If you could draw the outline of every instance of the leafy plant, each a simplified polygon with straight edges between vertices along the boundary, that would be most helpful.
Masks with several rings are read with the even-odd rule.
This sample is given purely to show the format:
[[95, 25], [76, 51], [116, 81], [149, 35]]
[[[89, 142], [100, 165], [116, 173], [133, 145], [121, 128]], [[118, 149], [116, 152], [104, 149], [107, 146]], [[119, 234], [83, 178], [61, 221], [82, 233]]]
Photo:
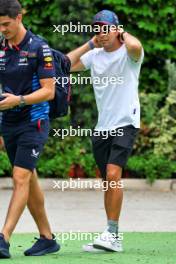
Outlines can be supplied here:
[[1, 176], [7, 175], [9, 176], [10, 174], [11, 166], [9, 161], [7, 157], [7, 155], [4, 151], [0, 150], [0, 176], [3, 175]]
[[149, 155], [133, 156], [129, 158], [127, 166], [127, 169], [134, 171], [142, 178], [146, 178], [147, 179], [149, 183], [153, 183], [156, 179], [164, 179], [171, 178], [172, 174], [176, 171], [176, 163], [175, 161], [171, 161], [169, 160], [163, 156], [159, 156], [154, 154]]
[[169, 159], [176, 159], [176, 143], [175, 145], [176, 139], [176, 90], [176, 82], [175, 84], [176, 76], [176, 65], [169, 62], [167, 62], [167, 66], [169, 77], [168, 91], [168, 95], [166, 99], [164, 107], [160, 109], [157, 120], [152, 125], [157, 127], [156, 132], [156, 134], [152, 141], [153, 141], [154, 145], [154, 152], [157, 156], [161, 153], [162, 153]]
[[167, 92], [167, 72], [165, 68], [165, 62], [166, 58], [170, 58], [172, 61], [176, 60], [175, 46], [176, 26], [176, 14], [174, 6], [174, 0], [168, 0], [165, 1], [161, 0], [148, 0], [144, 1], [134, 0], [133, 1], [127, 0], [107, 0], [103, 1], [104, 8], [106, 8], [114, 11], [118, 14], [121, 24], [123, 24], [126, 31], [131, 33], [138, 37], [141, 40], [144, 47], [145, 55], [145, 59], [144, 64], [142, 67], [142, 74], [140, 80], [140, 85], [141, 89], [148, 93], [150, 92], [166, 94]]

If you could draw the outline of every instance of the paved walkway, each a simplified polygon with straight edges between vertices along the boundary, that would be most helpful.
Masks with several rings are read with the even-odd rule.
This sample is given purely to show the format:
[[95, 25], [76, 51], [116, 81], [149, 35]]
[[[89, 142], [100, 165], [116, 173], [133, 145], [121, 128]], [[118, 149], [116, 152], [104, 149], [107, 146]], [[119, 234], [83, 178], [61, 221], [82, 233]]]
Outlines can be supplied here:
[[[58, 190], [54, 191], [45, 191], [46, 203], [49, 218], [54, 232], [67, 232], [72, 231], [77, 232], [81, 231], [94, 232], [101, 231], [105, 228], [106, 220], [103, 205], [103, 191], [68, 191], [62, 192]], [[121, 217], [120, 231], [172, 231], [176, 232], [176, 192], [164, 192], [142, 191], [125, 191], [124, 198], [123, 209]], [[36, 232], [37, 230], [31, 216], [26, 209], [16, 229], [16, 232]], [[0, 190], [0, 226], [2, 226], [4, 219], [6, 210], [10, 199], [11, 191], [9, 190]]]

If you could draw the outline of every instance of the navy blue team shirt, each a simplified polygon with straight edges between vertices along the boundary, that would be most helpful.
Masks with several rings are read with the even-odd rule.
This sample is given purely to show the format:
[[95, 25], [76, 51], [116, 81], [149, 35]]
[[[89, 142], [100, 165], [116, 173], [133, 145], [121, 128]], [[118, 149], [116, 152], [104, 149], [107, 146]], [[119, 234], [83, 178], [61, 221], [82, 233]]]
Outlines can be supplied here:
[[[8, 43], [5, 39], [0, 48], [0, 81], [3, 88], [3, 92], [7, 93], [11, 93], [15, 95], [27, 95], [41, 88], [39, 80], [42, 79], [55, 77], [55, 71], [53, 59], [52, 52], [47, 43], [40, 38], [36, 36], [30, 31], [28, 30], [24, 38], [21, 43], [17, 46], [9, 47]], [[35, 104], [23, 107], [24, 108], [16, 107], [9, 110], [3, 111], [3, 119], [2, 124], [8, 124], [20, 122], [32, 122], [38, 120], [44, 119], [48, 119], [49, 109], [49, 102], [43, 102], [41, 103]]]

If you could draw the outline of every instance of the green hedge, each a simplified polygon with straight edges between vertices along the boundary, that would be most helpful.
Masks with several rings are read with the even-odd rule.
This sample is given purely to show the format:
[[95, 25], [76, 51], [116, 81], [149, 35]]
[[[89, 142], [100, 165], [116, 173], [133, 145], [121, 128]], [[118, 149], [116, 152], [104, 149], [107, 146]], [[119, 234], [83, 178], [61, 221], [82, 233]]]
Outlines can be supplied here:
[[[176, 13], [174, 7], [175, 2], [170, 0], [163, 1], [159, 0], [132, 0], [103, 0], [105, 1], [75, 0], [68, 1], [62, 0], [55, 0], [51, 2], [47, 0], [24, 0], [23, 3], [25, 13], [24, 20], [25, 24], [36, 33], [44, 36], [52, 46], [66, 53], [89, 39], [92, 35], [81, 33], [69, 34], [62, 35], [57, 33], [53, 33], [53, 24], [66, 24], [71, 21], [75, 23], [90, 24], [93, 16], [97, 11], [105, 8], [113, 10], [117, 13], [126, 30], [137, 36], [142, 41], [145, 52], [145, 58], [141, 74], [139, 86], [142, 110], [141, 132], [134, 149], [133, 154], [128, 163], [127, 169], [135, 172], [138, 177], [142, 176], [151, 181], [157, 178], [167, 178], [172, 176], [176, 171], [175, 167], [176, 151], [175, 147], [176, 137], [175, 123], [176, 117], [175, 85], [176, 81], [176, 68], [174, 64], [169, 62], [165, 67], [167, 58], [172, 62], [176, 61], [175, 45], [174, 47], [176, 32]], [[95, 177], [95, 162], [93, 158], [90, 141], [88, 138], [68, 137], [64, 140], [54, 139], [51, 134], [41, 159], [38, 168], [42, 177], [67, 177], [72, 164], [81, 164], [88, 177]], [[58, 128], [65, 128], [71, 125], [75, 127], [79, 125], [82, 128], [93, 128], [96, 122], [97, 112], [92, 87], [89, 85], [73, 85], [72, 94], [71, 114], [67, 117], [53, 122], [52, 126]], [[0, 175], [10, 175], [10, 166], [5, 153], [0, 150]], [[91, 73], [88, 72], [80, 74], [88, 75]]]
[[106, 0], [102, 3], [107, 4], [106, 7], [114, 10], [118, 14], [120, 19], [126, 30], [130, 32], [139, 38], [142, 42], [144, 47], [145, 53], [145, 61], [142, 72], [140, 84], [140, 88], [147, 92], [160, 92], [164, 95], [166, 91], [167, 87], [167, 72], [165, 68], [165, 63], [166, 59], [170, 58], [171, 60], [176, 61], [175, 43], [176, 29], [176, 22], [175, 1], [171, 0], [147, 0], [143, 1], [135, 0]]

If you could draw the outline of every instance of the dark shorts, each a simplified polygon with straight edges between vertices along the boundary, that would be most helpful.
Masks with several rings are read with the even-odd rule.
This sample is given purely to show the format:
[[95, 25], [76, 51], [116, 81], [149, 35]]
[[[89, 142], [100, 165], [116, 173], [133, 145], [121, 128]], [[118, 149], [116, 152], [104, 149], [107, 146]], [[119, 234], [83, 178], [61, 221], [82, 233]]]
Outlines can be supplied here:
[[99, 135], [95, 136], [95, 135], [92, 136], [92, 140], [93, 150], [94, 157], [103, 178], [106, 179], [106, 172], [107, 164], [112, 164], [117, 165], [123, 168], [126, 164], [129, 157], [132, 151], [135, 140], [139, 130], [131, 125], [123, 127], [116, 129], [116, 133], [112, 133], [108, 132], [108, 135], [103, 132]]
[[6, 151], [12, 166], [16, 166], [27, 169], [33, 171], [36, 167], [37, 162], [43, 149], [44, 145], [48, 138], [49, 130], [49, 120], [39, 120], [29, 123], [24, 123], [13, 125], [2, 125], [2, 132], [5, 144]]

